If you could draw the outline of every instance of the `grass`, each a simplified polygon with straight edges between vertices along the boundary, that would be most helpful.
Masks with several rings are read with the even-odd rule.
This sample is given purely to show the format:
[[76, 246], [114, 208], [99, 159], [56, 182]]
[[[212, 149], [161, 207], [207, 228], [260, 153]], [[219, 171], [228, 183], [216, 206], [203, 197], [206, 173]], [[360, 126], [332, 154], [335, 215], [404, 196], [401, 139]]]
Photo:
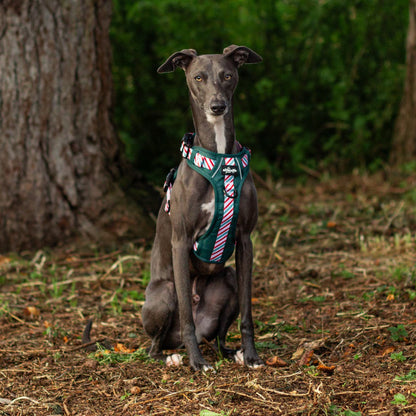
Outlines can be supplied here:
[[113, 351], [105, 349], [99, 347], [98, 351], [89, 355], [89, 358], [96, 360], [100, 365], [113, 365], [117, 363], [133, 363], [137, 361], [151, 363], [155, 360], [150, 359], [148, 355], [144, 349], [140, 348], [136, 351], [128, 352]]
[[412, 369], [406, 375], [402, 376], [396, 376], [395, 379], [396, 380], [404, 382], [409, 382], [416, 381], [416, 369]]

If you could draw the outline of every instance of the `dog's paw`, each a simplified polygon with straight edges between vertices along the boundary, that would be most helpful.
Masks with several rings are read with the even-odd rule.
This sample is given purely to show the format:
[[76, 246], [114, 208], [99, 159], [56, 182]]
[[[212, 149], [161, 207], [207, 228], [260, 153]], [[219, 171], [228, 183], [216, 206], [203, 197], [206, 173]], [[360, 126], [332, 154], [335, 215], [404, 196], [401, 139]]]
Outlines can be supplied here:
[[244, 353], [242, 350], [238, 350], [234, 356], [234, 361], [239, 365], [246, 365], [250, 368], [256, 369], [264, 366], [264, 364], [262, 360], [258, 357], [251, 359], [245, 360]]
[[178, 367], [182, 365], [183, 363], [183, 357], [179, 354], [173, 354], [166, 357], [166, 365], [169, 366], [174, 366]]
[[210, 372], [214, 372], [215, 374], [215, 369], [207, 362], [202, 358], [199, 360], [191, 361], [190, 364], [191, 368], [195, 371]]
[[234, 357], [234, 361], [239, 365], [244, 365], [244, 354], [242, 350], [238, 350], [235, 354]]
[[265, 364], [264, 364], [263, 360], [260, 359], [257, 354], [254, 355], [249, 357], [245, 357], [245, 362], [247, 366], [248, 367], [254, 369], [261, 368], [259, 367], [264, 367]]
[[252, 363], [253, 364], [251, 364], [246, 365], [250, 368], [255, 369], [260, 368], [265, 366], [265, 365], [260, 359], [260, 361]]

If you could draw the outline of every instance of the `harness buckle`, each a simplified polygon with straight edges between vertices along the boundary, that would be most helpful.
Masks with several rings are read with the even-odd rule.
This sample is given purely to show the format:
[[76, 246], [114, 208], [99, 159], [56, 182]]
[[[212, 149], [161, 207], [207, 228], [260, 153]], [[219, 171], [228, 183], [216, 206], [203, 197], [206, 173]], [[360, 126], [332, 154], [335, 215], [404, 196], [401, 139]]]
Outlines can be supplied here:
[[182, 144], [183, 156], [184, 158], [189, 159], [189, 156], [190, 150], [193, 146], [194, 136], [195, 138], [195, 133], [185, 133], [182, 139]]
[[176, 168], [172, 168], [167, 175], [164, 183], [163, 190], [165, 193], [168, 190], [170, 185], [173, 185], [175, 178]]
[[193, 145], [195, 134], [196, 133], [185, 133], [182, 139], [183, 142], [186, 146], [191, 148]]

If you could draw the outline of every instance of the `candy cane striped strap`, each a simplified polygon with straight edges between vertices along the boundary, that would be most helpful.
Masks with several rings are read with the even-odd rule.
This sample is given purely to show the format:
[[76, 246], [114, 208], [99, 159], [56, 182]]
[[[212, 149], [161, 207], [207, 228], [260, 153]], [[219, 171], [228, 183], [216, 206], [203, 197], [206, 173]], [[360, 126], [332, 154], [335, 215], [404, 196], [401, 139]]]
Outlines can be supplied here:
[[[229, 234], [230, 229], [234, 214], [235, 193], [234, 182], [234, 175], [224, 175], [224, 191], [223, 214], [221, 222], [210, 259], [213, 262], [218, 262], [222, 257]], [[226, 166], [235, 166], [237, 161], [232, 157], [227, 157], [223, 159]]]
[[203, 155], [200, 152], [196, 151], [191, 147], [185, 144], [185, 142], [182, 142], [181, 149], [182, 157], [188, 159], [194, 163], [197, 167], [201, 168], [205, 168], [209, 170], [213, 169], [215, 165], [215, 161], [213, 159]]

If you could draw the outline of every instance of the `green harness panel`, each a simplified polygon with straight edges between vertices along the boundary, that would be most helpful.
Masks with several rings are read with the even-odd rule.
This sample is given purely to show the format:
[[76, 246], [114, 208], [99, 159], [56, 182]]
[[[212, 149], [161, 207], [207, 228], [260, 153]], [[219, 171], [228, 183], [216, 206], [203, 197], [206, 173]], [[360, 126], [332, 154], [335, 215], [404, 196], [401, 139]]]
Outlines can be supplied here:
[[203, 148], [188, 146], [184, 141], [181, 148], [182, 154], [191, 168], [200, 174], [210, 182], [214, 189], [215, 199], [215, 209], [213, 219], [207, 231], [195, 241], [193, 248], [195, 255], [201, 260], [208, 263], [225, 263], [233, 253], [235, 245], [235, 235], [238, 216], [241, 190], [249, 171], [250, 151], [244, 147], [238, 154], [221, 154], [209, 151]]

